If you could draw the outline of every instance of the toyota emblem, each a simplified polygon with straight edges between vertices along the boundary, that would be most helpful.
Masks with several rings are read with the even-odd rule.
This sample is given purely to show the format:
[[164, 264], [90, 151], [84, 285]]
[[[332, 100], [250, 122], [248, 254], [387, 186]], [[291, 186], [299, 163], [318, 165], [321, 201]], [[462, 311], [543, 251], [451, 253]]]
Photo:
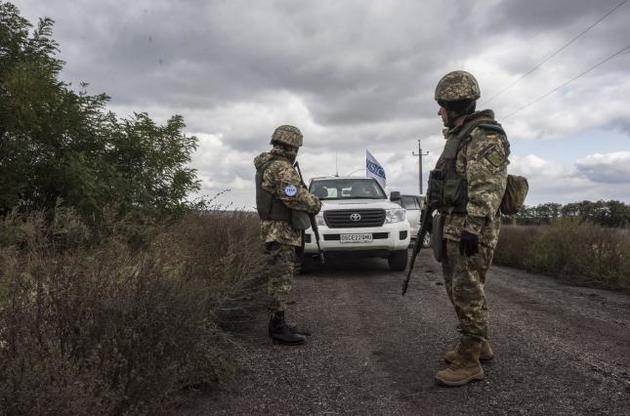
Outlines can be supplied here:
[[361, 220], [361, 215], [358, 213], [352, 213], [350, 216], [350, 220], [354, 222], [357, 222]]

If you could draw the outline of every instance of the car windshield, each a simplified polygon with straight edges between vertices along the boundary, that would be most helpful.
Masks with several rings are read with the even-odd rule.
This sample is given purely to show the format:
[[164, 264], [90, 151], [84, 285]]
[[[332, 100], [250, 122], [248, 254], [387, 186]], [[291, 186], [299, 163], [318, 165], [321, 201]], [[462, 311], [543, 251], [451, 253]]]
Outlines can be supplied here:
[[386, 199], [387, 197], [381, 187], [376, 181], [369, 179], [332, 179], [328, 180], [318, 180], [311, 183], [310, 190], [313, 193], [321, 200], [340, 199]]

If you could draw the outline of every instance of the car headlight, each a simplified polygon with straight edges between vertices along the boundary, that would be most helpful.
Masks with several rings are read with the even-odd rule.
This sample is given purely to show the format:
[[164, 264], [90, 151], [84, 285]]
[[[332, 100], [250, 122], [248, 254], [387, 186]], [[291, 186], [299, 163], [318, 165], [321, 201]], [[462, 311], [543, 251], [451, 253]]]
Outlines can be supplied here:
[[397, 208], [393, 209], [388, 209], [386, 210], [386, 214], [385, 223], [396, 223], [404, 221], [406, 218], [406, 210], [402, 208]]
[[322, 213], [318, 213], [320, 214], [317, 214], [315, 218], [316, 218], [316, 222], [318, 226], [326, 226], [326, 221], [325, 223], [324, 217]]

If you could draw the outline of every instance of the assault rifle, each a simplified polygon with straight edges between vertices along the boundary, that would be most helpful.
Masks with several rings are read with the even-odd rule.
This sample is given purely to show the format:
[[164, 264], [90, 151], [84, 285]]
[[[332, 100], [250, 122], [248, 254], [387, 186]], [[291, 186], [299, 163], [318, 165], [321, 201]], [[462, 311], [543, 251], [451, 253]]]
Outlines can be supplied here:
[[411, 276], [415, 263], [415, 261], [419, 252], [423, 246], [425, 238], [431, 230], [432, 226], [432, 219], [433, 209], [427, 204], [422, 212], [421, 219], [421, 227], [418, 232], [413, 250], [411, 261], [406, 278], [403, 283], [402, 292], [402, 297], [406, 294]]
[[[320, 245], [320, 236], [318, 227], [316, 219], [314, 214], [308, 214], [312, 230], [315, 236], [316, 243], [318, 248], [319, 256], [321, 263], [324, 264], [325, 262], [325, 257]], [[302, 184], [306, 187], [300, 168], [299, 163], [296, 161], [294, 165], [300, 177]]]

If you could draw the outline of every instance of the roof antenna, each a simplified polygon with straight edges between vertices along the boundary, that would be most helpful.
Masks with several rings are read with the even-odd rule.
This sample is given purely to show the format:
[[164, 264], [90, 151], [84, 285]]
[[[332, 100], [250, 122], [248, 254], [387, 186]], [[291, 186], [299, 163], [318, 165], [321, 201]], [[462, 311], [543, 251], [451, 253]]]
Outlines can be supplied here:
[[336, 151], [336, 172], [335, 177], [339, 177], [338, 168], [338, 151]]

